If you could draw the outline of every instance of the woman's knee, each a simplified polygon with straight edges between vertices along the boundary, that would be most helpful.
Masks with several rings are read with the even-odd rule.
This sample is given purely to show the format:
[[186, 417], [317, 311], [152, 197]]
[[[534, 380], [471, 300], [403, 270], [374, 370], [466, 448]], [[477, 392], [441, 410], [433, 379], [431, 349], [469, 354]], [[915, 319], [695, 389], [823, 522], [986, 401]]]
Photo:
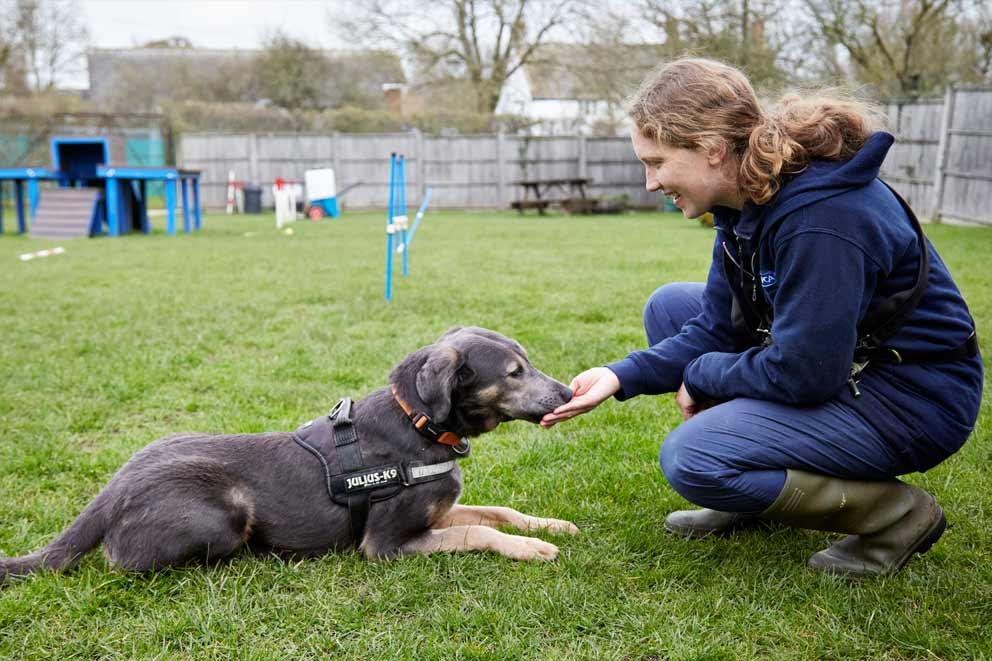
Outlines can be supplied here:
[[683, 325], [690, 319], [700, 313], [702, 293], [704, 287], [703, 283], [676, 282], [663, 285], [655, 290], [646, 302], [643, 312], [643, 321], [649, 344], [652, 345], [679, 333]]
[[707, 449], [709, 439], [690, 421], [674, 429], [666, 438], [661, 447], [660, 456], [661, 469], [673, 489], [689, 501], [700, 504], [706, 499], [706, 494], [726, 488], [723, 477], [727, 469], [717, 459], [718, 454]]
[[672, 431], [664, 441], [660, 454], [661, 469], [672, 488], [688, 501], [700, 506], [721, 511], [758, 512], [765, 510], [781, 492], [785, 478], [784, 467], [767, 462], [754, 462], [753, 445], [742, 442], [742, 430], [734, 407], [724, 404], [698, 414]]

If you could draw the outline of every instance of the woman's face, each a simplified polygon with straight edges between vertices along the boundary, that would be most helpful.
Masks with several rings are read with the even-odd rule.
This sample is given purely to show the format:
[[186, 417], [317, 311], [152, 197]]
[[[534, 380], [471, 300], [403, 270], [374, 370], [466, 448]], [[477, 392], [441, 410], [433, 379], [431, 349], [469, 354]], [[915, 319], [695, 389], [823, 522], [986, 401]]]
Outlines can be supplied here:
[[725, 152], [708, 152], [701, 149], [688, 149], [659, 144], [643, 135], [636, 129], [632, 129], [631, 134], [634, 152], [645, 167], [646, 189], [653, 192], [660, 191], [673, 198], [674, 203], [683, 213], [686, 218], [695, 218], [708, 211], [718, 204], [740, 209], [743, 203], [739, 198], [735, 181], [727, 175]]

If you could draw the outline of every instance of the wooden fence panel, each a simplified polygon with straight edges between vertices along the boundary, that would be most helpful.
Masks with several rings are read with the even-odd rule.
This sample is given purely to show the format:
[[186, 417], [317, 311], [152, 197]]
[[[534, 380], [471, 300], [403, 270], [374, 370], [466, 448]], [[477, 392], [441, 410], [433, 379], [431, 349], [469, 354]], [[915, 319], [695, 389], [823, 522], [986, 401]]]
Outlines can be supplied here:
[[[510, 135], [429, 136], [413, 132], [389, 134], [185, 134], [178, 149], [182, 166], [203, 170], [202, 197], [205, 206], [217, 209], [225, 204], [228, 172], [234, 169], [237, 179], [263, 184], [263, 205], [271, 205], [271, 185], [276, 177], [301, 181], [307, 168], [334, 167], [339, 191], [350, 188], [341, 201], [351, 208], [385, 207], [389, 199], [389, 155], [394, 152], [406, 154], [407, 207], [418, 205], [427, 186], [433, 189], [431, 205], [437, 208], [505, 208], [522, 193], [513, 182], [523, 179], [588, 177], [593, 180], [588, 190], [591, 195], [609, 197], [625, 195], [633, 205], [659, 206], [659, 194], [645, 192], [643, 169], [631, 150], [629, 138], [568, 136], [534, 137]], [[882, 176], [906, 197], [921, 218], [941, 217], [945, 219], [992, 224], [992, 90], [964, 88], [949, 92], [945, 99], [927, 99], [886, 106], [888, 127], [897, 138], [882, 168]]]

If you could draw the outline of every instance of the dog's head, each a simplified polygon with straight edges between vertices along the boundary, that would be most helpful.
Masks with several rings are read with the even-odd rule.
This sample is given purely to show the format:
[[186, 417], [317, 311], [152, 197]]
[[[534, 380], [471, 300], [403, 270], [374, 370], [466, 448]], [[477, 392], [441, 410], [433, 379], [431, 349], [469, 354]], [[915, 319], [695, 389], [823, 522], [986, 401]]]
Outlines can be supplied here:
[[526, 352], [520, 344], [493, 331], [476, 327], [455, 327], [443, 334], [438, 341], [411, 354], [393, 370], [390, 380], [400, 396], [416, 408], [420, 407], [438, 424], [459, 435], [474, 436], [494, 428], [501, 422], [520, 418], [536, 423], [547, 413], [568, 401], [572, 394], [568, 387], [540, 372], [531, 365]]

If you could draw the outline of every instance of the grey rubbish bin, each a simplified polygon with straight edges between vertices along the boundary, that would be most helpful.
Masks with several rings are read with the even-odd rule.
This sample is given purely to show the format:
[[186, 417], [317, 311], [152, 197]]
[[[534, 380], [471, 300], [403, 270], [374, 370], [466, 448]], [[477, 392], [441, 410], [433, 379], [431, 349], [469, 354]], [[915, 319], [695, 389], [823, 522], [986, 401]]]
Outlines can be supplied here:
[[250, 214], [260, 214], [262, 210], [261, 206], [262, 189], [260, 185], [244, 185], [244, 199], [245, 213]]

